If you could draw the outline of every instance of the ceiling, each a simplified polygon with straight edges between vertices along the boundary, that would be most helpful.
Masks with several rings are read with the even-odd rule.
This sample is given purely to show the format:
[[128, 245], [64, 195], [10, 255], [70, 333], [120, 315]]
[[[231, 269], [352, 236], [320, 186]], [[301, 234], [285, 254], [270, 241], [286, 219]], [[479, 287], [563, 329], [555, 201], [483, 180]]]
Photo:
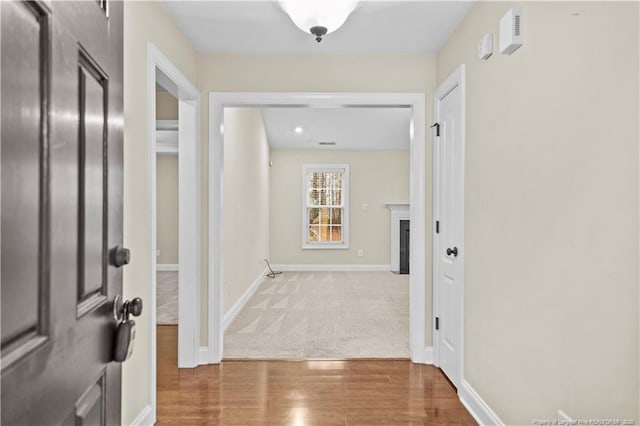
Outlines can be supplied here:
[[175, 21], [198, 51], [216, 53], [398, 53], [435, 52], [440, 49], [473, 5], [473, 1], [384, 1], [366, 0], [349, 18], [343, 27], [325, 37], [321, 43], [316, 43], [314, 39], [297, 28], [275, 1], [168, 1], [164, 0], [164, 5]]
[[[266, 132], [272, 149], [331, 149], [354, 150], [382, 150], [409, 149], [411, 108], [376, 107], [360, 108], [321, 108], [299, 107], [273, 107], [263, 109]], [[335, 142], [335, 145], [320, 145], [320, 142]], [[295, 127], [302, 127], [302, 133], [295, 133]]]

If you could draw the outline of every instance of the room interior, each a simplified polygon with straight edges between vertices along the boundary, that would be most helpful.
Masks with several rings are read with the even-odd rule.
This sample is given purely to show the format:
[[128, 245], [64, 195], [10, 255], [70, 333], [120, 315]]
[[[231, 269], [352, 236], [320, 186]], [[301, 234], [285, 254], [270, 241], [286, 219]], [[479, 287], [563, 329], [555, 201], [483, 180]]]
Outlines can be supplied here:
[[[432, 39], [436, 48], [414, 47], [396, 48], [392, 54], [391, 37], [373, 37], [374, 43], [390, 43], [350, 52], [346, 40], [356, 34], [371, 35], [365, 24], [374, 18], [355, 14], [343, 29], [319, 43], [303, 38], [298, 52], [284, 43], [270, 45], [271, 54], [255, 52], [268, 44], [262, 35], [274, 33], [248, 23], [247, 34], [253, 29], [261, 36], [252, 41], [234, 39], [227, 42], [239, 44], [225, 49], [194, 44], [195, 36], [184, 34], [189, 11], [170, 4], [166, 8], [143, 4], [128, 5], [129, 21], [125, 31], [135, 35], [140, 27], [146, 27], [146, 38], [130, 45], [128, 58], [143, 57], [148, 40], [158, 45], [195, 82], [204, 95], [216, 91], [347, 91], [404, 91], [424, 93], [427, 99], [426, 124], [432, 124], [432, 96], [439, 83], [459, 64], [466, 63], [469, 82], [466, 165], [467, 169], [465, 215], [472, 225], [466, 238], [468, 286], [466, 292], [465, 379], [485, 403], [472, 407], [489, 407], [504, 424], [528, 422], [539, 413], [555, 419], [560, 408], [578, 418], [622, 410], [631, 414], [637, 411], [637, 345], [638, 333], [618, 329], [628, 347], [616, 365], [626, 365], [623, 369], [595, 375], [590, 365], [605, 365], [610, 357], [602, 350], [581, 352], [579, 363], [570, 352], [551, 350], [569, 344], [579, 348], [593, 339], [577, 330], [591, 330], [603, 339], [602, 322], [573, 303], [579, 281], [579, 305], [612, 309], [629, 315], [620, 322], [633, 325], [637, 310], [636, 270], [635, 213], [630, 204], [616, 211], [606, 230], [597, 231], [590, 225], [600, 217], [609, 217], [611, 210], [592, 203], [594, 194], [617, 205], [617, 196], [603, 188], [615, 186], [630, 203], [638, 198], [634, 148], [630, 141], [637, 139], [637, 101], [629, 95], [637, 92], [637, 5], [618, 3], [477, 3], [471, 4], [441, 40]], [[499, 21], [510, 8], [521, 5], [525, 12], [525, 44], [510, 56], [498, 52]], [[486, 61], [478, 58], [478, 41], [484, 33], [494, 33], [494, 54]], [[614, 72], [607, 64], [618, 63], [618, 89], [608, 92], [588, 90], [602, 85]], [[571, 268], [560, 267], [549, 254], [569, 243], [574, 250], [564, 251]], [[145, 404], [145, 397], [126, 403], [125, 418], [134, 419]], [[202, 104], [202, 156], [208, 153], [207, 104]], [[578, 242], [577, 231], [589, 227], [597, 244], [587, 245]], [[605, 248], [623, 242], [628, 257], [611, 257]], [[583, 386], [587, 377], [604, 384], [611, 392], [589, 390]], [[286, 33], [284, 40], [295, 38], [297, 29], [288, 27], [286, 16], [277, 29]], [[535, 354], [544, 355], [558, 367], [526, 361], [530, 369], [522, 370], [523, 360], [541, 359]], [[145, 282], [144, 271], [127, 270], [129, 282]], [[618, 105], [615, 112], [586, 108], [607, 102]], [[432, 130], [428, 130], [426, 147], [427, 163], [431, 163]], [[431, 343], [432, 318], [426, 315], [426, 345]], [[615, 287], [604, 299], [598, 281]], [[144, 361], [144, 354], [137, 353], [125, 370]], [[133, 87], [125, 102], [145, 97]], [[534, 345], [531, 336], [541, 336], [547, 350]], [[611, 398], [621, 385], [629, 398]], [[601, 139], [615, 144], [616, 149], [601, 150]], [[145, 79], [131, 67], [126, 68], [131, 79]], [[209, 166], [203, 158], [201, 172], [205, 183]], [[536, 396], [543, 387], [551, 393], [542, 401]], [[130, 139], [145, 132], [131, 125]], [[144, 234], [130, 234], [131, 241], [145, 241]], [[537, 302], [535, 313], [522, 309], [533, 301]], [[427, 243], [426, 266], [430, 268], [432, 254]], [[571, 164], [572, 178], [565, 180], [566, 164]], [[560, 203], [562, 214], [549, 207], [551, 203]], [[203, 287], [200, 310], [207, 309]], [[225, 37], [210, 37], [211, 43], [222, 43]], [[203, 189], [203, 212], [206, 212], [207, 191]], [[579, 39], [565, 37], [568, 27]], [[129, 198], [128, 209], [134, 209], [138, 202]], [[581, 152], [581, 162], [576, 165], [575, 152]], [[610, 267], [600, 268], [602, 255]], [[136, 156], [136, 149], [130, 145], [129, 156]], [[615, 269], [617, 279], [606, 278]], [[606, 340], [617, 339], [608, 330]], [[621, 127], [601, 123], [626, 123]], [[568, 203], [567, 190], [575, 194]], [[412, 40], [426, 43], [426, 36]], [[519, 394], [517, 404], [509, 395]], [[491, 272], [506, 269], [507, 275]], [[578, 108], [580, 114], [565, 114]], [[424, 188], [431, 198], [428, 181]], [[425, 221], [433, 221], [429, 210]], [[593, 47], [599, 52], [594, 62]]]
[[[1, 167], [2, 329], [0, 424], [290, 424], [294, 425], [453, 424], [638, 424], [640, 420], [640, 7], [639, 1], [270, 1], [110, 1], [83, 2], [10, 0], [0, 2]], [[399, 138], [387, 137], [380, 105], [398, 111], [409, 147], [362, 148]], [[304, 115], [320, 112], [328, 117], [339, 111], [323, 129], [364, 136], [342, 150], [339, 134], [316, 134]]]
[[[224, 359], [385, 358], [409, 358], [409, 328], [408, 277], [393, 275], [390, 263], [392, 251], [399, 257], [399, 242], [391, 246], [390, 207], [409, 203], [409, 111], [405, 108], [224, 108], [224, 214], [223, 223], [224, 295]], [[344, 193], [344, 221], [338, 221], [339, 237], [348, 240], [348, 246], [314, 248], [305, 245], [305, 232], [315, 240], [336, 226], [323, 225], [327, 209], [310, 208], [316, 215], [300, 225], [301, 202], [306, 202], [303, 168], [312, 165], [327, 167], [344, 164], [349, 166], [348, 195]], [[273, 269], [286, 271], [272, 279], [267, 277], [265, 258], [269, 259]]]

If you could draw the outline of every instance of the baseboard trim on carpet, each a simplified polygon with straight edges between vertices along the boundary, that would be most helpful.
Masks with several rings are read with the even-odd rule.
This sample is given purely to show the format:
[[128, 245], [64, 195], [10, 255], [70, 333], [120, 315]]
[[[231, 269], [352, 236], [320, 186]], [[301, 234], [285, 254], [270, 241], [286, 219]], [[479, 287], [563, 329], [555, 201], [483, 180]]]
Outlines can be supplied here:
[[504, 424], [497, 415], [490, 407], [471, 386], [467, 381], [463, 380], [462, 381], [460, 388], [458, 392], [460, 400], [465, 407], [476, 421], [481, 425], [491, 425], [502, 426]]
[[174, 272], [178, 271], [180, 265], [176, 264], [157, 264], [156, 267], [156, 271], [159, 272]]
[[241, 297], [240, 297], [223, 317], [223, 330], [226, 330], [227, 328], [233, 321], [240, 311], [255, 292], [263, 280], [268, 272], [268, 268], [265, 268], [258, 277], [254, 280]]
[[324, 264], [320, 265], [298, 264], [277, 264], [272, 266], [272, 268], [277, 271], [292, 272], [357, 272], [387, 272], [391, 271], [391, 267], [389, 264], [377, 265], [354, 265], [342, 264], [332, 265]]

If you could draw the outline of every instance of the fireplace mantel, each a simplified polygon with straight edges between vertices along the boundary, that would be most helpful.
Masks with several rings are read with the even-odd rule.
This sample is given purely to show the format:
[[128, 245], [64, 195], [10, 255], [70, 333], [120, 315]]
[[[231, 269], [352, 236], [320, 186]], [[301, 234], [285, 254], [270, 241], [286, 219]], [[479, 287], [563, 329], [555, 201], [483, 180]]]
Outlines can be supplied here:
[[410, 220], [410, 203], [389, 203], [385, 205], [390, 209], [391, 213], [390, 218], [391, 238], [390, 257], [391, 271], [395, 272], [399, 272], [400, 248], [400, 220]]

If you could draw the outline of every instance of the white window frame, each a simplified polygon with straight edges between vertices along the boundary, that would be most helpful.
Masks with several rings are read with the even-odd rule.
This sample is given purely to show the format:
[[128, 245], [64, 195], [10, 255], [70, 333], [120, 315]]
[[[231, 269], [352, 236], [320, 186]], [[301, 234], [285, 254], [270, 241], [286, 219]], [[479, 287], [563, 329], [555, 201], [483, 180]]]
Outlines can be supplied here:
[[[302, 169], [302, 197], [301, 202], [302, 210], [301, 219], [302, 217], [301, 227], [302, 249], [349, 249], [349, 164], [303, 164]], [[312, 172], [343, 172], [343, 191], [342, 196], [343, 202], [342, 233], [342, 242], [308, 242], [308, 210], [307, 199], [308, 201], [307, 175]]]

